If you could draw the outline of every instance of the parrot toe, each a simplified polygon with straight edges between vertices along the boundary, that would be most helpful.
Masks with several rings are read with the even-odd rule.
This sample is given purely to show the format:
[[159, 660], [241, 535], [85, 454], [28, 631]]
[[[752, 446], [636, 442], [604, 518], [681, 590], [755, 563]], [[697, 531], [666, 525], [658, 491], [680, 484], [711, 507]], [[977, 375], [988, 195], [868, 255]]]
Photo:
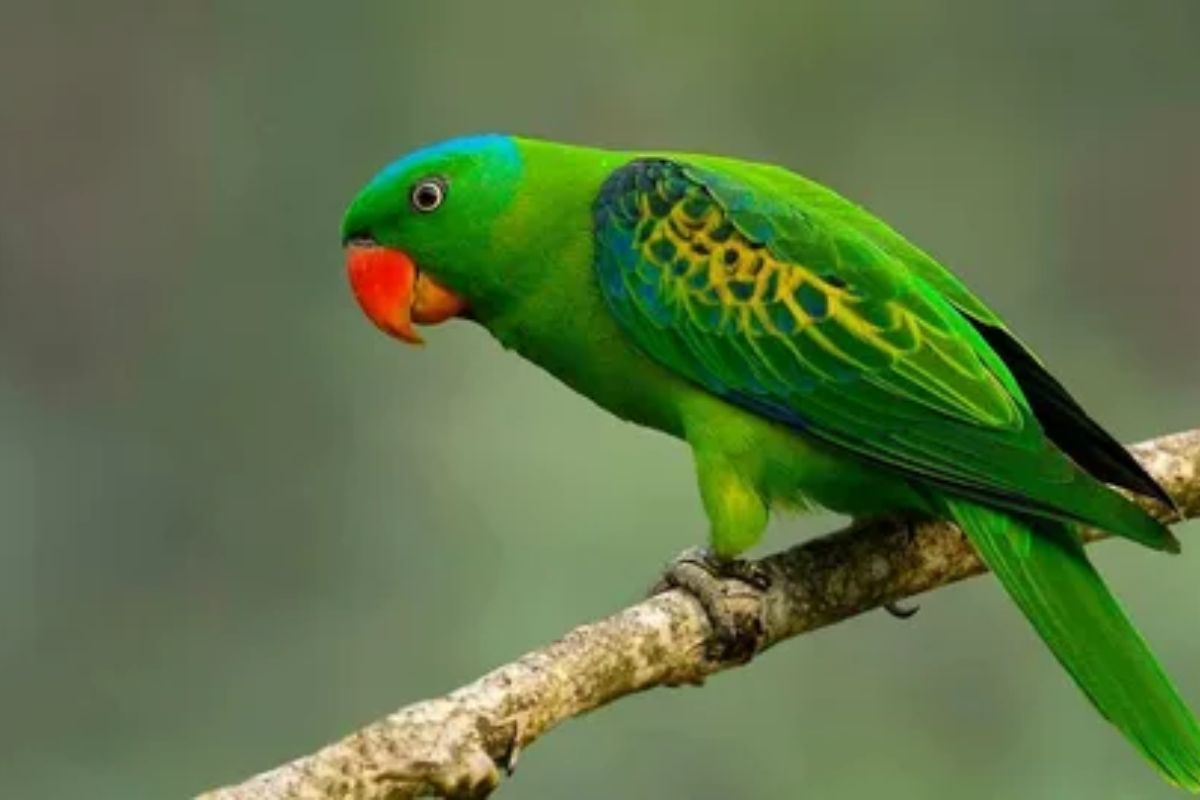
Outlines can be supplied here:
[[713, 631], [706, 648], [706, 656], [712, 661], [738, 663], [747, 662], [761, 650], [765, 642], [762, 595], [771, 585], [770, 575], [758, 562], [720, 558], [706, 548], [689, 548], [674, 559], [652, 589], [652, 595], [678, 588], [695, 598], [707, 615]]

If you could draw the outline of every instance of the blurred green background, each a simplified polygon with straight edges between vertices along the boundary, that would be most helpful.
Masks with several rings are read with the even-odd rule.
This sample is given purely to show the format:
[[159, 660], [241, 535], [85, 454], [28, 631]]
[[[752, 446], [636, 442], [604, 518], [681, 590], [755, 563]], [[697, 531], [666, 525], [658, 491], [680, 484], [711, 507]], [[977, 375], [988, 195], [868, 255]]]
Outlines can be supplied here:
[[[496, 130], [614, 146], [715, 151], [787, 164], [867, 204], [950, 265], [996, 307], [1119, 437], [1135, 440], [1200, 424], [1195, 305], [1200, 294], [1200, 6], [1195, 0], [1015, 2], [608, 2], [134, 3], [4, 3], [0, 49], [0, 797], [176, 798], [242, 777], [322, 744], [404, 703], [448, 690], [582, 622], [634, 601], [665, 560], [706, 532], [685, 447], [610, 419], [465, 323], [432, 330], [424, 352], [398, 347], [362, 321], [345, 285], [337, 237], [341, 209], [372, 171], [405, 150], [451, 134]], [[926, 597], [916, 620], [902, 624], [878, 612], [788, 644], [699, 690], [655, 691], [565, 726], [530, 750], [504, 798], [940, 797], [1166, 798], [1175, 796], [1087, 706], [990, 581], [979, 580]], [[1121, 543], [1102, 546], [1097, 556], [1188, 697], [1200, 708], [1200, 525], [1182, 531], [1193, 547], [1173, 561]], [[777, 519], [767, 549], [834, 527], [837, 519]]]

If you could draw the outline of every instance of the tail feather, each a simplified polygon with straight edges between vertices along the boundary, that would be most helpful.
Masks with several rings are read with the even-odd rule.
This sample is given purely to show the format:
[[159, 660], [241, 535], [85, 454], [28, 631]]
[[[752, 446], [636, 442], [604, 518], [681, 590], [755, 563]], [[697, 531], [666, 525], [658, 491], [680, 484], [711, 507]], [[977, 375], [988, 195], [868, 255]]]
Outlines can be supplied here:
[[1054, 654], [1100, 712], [1122, 732], [1171, 783], [1193, 792], [1200, 792], [1200, 726], [1089, 560], [1073, 530], [1060, 523], [1016, 517], [962, 500], [944, 498], [944, 505]]

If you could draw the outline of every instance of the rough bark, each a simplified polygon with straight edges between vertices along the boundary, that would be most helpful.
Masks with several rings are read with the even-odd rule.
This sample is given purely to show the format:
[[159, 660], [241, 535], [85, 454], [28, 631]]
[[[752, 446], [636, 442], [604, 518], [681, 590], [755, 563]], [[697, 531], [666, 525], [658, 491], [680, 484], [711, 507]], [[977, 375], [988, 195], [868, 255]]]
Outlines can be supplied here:
[[[477, 798], [488, 796], [500, 782], [500, 771], [514, 767], [519, 752], [557, 724], [637, 692], [661, 686], [702, 683], [707, 676], [739, 664], [711, 660], [711, 628], [706, 614], [692, 597], [675, 589], [648, 599], [603, 620], [578, 627], [554, 643], [530, 653], [445, 696], [412, 704], [318, 751], [232, 786], [203, 795], [204, 800], [263, 800], [345, 798], [360, 800], [396, 800], [426, 796]], [[892, 602], [981, 573], [985, 570], [958, 529], [946, 523], [881, 520], [826, 535], [759, 561], [771, 581], [765, 592], [733, 580], [724, 583], [725, 604], [746, 626], [761, 626], [763, 648]], [[1175, 497], [1184, 518], [1200, 517], [1200, 433], [1199, 429], [1150, 441], [1131, 448], [1153, 476]], [[1163, 520], [1172, 521], [1170, 510], [1145, 505]], [[1093, 531], [1088, 540], [1104, 538]]]

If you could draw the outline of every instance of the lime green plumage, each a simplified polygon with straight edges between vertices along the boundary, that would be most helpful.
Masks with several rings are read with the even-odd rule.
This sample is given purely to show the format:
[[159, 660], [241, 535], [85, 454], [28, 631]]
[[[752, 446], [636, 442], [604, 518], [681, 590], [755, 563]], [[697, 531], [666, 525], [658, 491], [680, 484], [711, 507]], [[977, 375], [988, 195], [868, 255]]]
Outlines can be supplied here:
[[[619, 171], [606, 183], [597, 206], [598, 274], [615, 316], [651, 356], [731, 402], [776, 420], [835, 448], [903, 474], [944, 514], [957, 521], [1046, 643], [1095, 704], [1173, 783], [1200, 789], [1200, 728], [1089, 562], [1070, 522], [1092, 523], [1153, 547], [1174, 549], [1176, 543], [1166, 529], [1082, 470], [1045, 435], [1016, 379], [961, 309], [848, 217], [806, 207], [796, 195], [780, 196], [726, 171], [649, 158]], [[931, 262], [924, 265], [927, 278], [942, 278]], [[965, 289], [953, 287], [961, 301], [970, 302]]]
[[1013, 508], [1100, 525], [1155, 547], [1174, 548], [1170, 532], [1080, 470], [1045, 436], [1011, 373], [961, 311], [849, 220], [811, 209], [789, 197], [780, 198], [726, 174], [651, 158], [620, 170], [606, 183], [597, 206], [598, 266], [602, 289], [618, 321], [657, 360], [734, 403], [763, 414], [830, 445], [953, 491]]
[[[473, 317], [509, 346], [624, 419], [682, 438], [691, 446], [714, 551], [733, 557], [759, 540], [772, 507], [816, 503], [854, 516], [912, 509], [956, 520], [1048, 646], [1101, 712], [1173, 782], [1200, 791], [1200, 733], [1190, 712], [1090, 565], [1077, 538], [1078, 524], [1090, 524], [1157, 549], [1178, 549], [1168, 529], [1103, 483], [1113, 483], [1169, 503], [1163, 491], [958, 279], [879, 220], [823, 187], [780, 168], [713, 157], [667, 153], [619, 153], [502, 137], [453, 141], [406, 157], [371, 183], [348, 212], [343, 235], [364, 236], [408, 251], [421, 267], [467, 298]], [[403, 203], [413, 181], [429, 173], [449, 181], [444, 221], [408, 216]]]
[[1200, 790], [1200, 734], [1195, 719], [1088, 559], [1075, 531], [1064, 525], [1042, 521], [1024, 521], [948, 496], [942, 500], [947, 512], [967, 533], [977, 552], [993, 571], [1055, 655], [1102, 714], [1117, 726], [1169, 781], [1188, 790]]

